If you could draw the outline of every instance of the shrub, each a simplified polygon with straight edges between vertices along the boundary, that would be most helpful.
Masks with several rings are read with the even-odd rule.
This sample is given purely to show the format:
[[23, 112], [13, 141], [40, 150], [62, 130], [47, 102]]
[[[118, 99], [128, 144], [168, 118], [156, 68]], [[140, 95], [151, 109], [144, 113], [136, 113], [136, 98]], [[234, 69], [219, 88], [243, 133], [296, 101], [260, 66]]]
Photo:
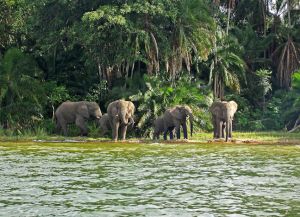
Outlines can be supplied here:
[[199, 88], [200, 83], [195, 81], [191, 82], [189, 78], [184, 76], [175, 82], [177, 83], [171, 83], [167, 78], [160, 75], [156, 77], [151, 77], [145, 76], [144, 79], [147, 87], [145, 91], [139, 91], [139, 93], [131, 96], [130, 98], [137, 106], [137, 110], [136, 114], [137, 118], [137, 130], [139, 135], [146, 136], [150, 136], [152, 132], [153, 121], [159, 116], [168, 108], [172, 106], [181, 104], [184, 105], [189, 105], [193, 110], [195, 118], [195, 131], [202, 129], [203, 130], [211, 130], [210, 115], [208, 112], [208, 107], [212, 101], [212, 93], [207, 88]]

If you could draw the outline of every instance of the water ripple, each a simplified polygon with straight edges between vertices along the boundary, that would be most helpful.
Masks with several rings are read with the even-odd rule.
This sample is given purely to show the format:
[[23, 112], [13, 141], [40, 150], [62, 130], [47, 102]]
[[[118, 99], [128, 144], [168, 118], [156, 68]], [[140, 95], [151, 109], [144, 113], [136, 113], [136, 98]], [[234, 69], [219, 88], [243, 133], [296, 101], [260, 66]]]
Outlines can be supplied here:
[[139, 216], [290, 216], [296, 216], [300, 211], [300, 149], [296, 146], [261, 146], [187, 145], [166, 145], [156, 144], [146, 145], [132, 144], [128, 145], [124, 144], [103, 145], [75, 144], [70, 145], [60, 144], [0, 145], [0, 184], [1, 188], [0, 201], [0, 216]]

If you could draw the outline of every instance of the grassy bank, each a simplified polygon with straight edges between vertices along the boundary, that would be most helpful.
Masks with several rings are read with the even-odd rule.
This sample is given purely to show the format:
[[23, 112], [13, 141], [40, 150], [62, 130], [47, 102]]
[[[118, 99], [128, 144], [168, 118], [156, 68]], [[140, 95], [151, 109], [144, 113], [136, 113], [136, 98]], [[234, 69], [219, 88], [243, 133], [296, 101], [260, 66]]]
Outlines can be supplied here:
[[[280, 143], [300, 143], [300, 133], [291, 133], [275, 131], [269, 131], [267, 132], [234, 132], [233, 136], [232, 143]], [[76, 141], [95, 142], [99, 142], [110, 141], [110, 137], [100, 137], [93, 135], [90, 137], [66, 137], [58, 135], [48, 135], [44, 132], [40, 132], [36, 134], [30, 133], [23, 135], [5, 135], [3, 132], [0, 136], [0, 142], [11, 141], [9, 142], [18, 141], [63, 141], [68, 142]], [[212, 133], [195, 133], [188, 141], [180, 140], [180, 143], [192, 142], [199, 143], [223, 143], [225, 140], [212, 140]], [[129, 136], [128, 141], [135, 142], [146, 142], [144, 143], [152, 142], [152, 140], [148, 138], [130, 138]], [[161, 136], [161, 140], [157, 142], [164, 142]], [[178, 143], [178, 140], [173, 142]]]
[[[233, 132], [233, 140], [248, 140], [267, 141], [281, 141], [288, 140], [286, 141], [299, 140], [300, 142], [300, 133], [290, 133], [279, 131], [264, 131], [262, 132]], [[212, 133], [198, 133], [192, 138], [195, 140], [212, 140]]]

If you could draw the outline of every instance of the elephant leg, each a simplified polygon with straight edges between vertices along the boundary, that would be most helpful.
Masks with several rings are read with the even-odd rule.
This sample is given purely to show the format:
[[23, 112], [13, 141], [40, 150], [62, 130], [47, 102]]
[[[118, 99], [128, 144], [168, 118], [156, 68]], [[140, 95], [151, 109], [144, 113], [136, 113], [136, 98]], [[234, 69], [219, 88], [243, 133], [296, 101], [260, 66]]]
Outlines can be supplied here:
[[176, 135], [177, 139], [180, 139], [180, 123], [176, 123], [175, 128]]
[[213, 137], [214, 139], [217, 138], [217, 126], [216, 119], [214, 116], [212, 120], [213, 124], [213, 129], [214, 133], [213, 131]]
[[167, 140], [167, 135], [168, 129], [165, 129], [163, 133], [164, 140]]
[[229, 138], [232, 138], [232, 120], [230, 120], [229, 127]]
[[107, 132], [108, 134], [108, 129], [106, 128], [101, 128], [100, 135], [102, 138]]
[[126, 139], [127, 125], [124, 125], [120, 127], [121, 129], [121, 134], [122, 140], [126, 140]]
[[77, 117], [75, 122], [76, 126], [80, 128], [81, 134], [81, 136], [87, 136], [88, 134], [86, 125], [85, 121], [83, 117]]
[[109, 132], [109, 128], [105, 125], [103, 126], [102, 127], [102, 134], [103, 136]]
[[61, 132], [62, 128], [59, 122], [60, 121], [56, 121], [56, 131], [59, 135]]
[[188, 139], [187, 130], [187, 126], [185, 121], [182, 125], [184, 137], [184, 139]]
[[115, 121], [112, 128], [113, 129], [112, 138], [114, 141], [117, 141], [118, 137], [118, 132], [120, 123], [117, 121]]
[[159, 140], [161, 131], [155, 131], [153, 137], [154, 135], [153, 139], [155, 140], [155, 139]]
[[222, 122], [222, 138], [225, 138], [225, 133], [226, 123], [224, 122]]
[[218, 126], [217, 127], [218, 133], [217, 138], [221, 138], [222, 136], [223, 126], [223, 122], [219, 120], [217, 124]]
[[173, 130], [172, 128], [169, 128], [170, 140], [173, 140], [174, 139]]
[[60, 128], [61, 128], [63, 132], [63, 135], [66, 136], [68, 135], [67, 128], [67, 123], [66, 125], [65, 121], [61, 121], [63, 120], [59, 121], [59, 125], [58, 123], [59, 127]]
[[227, 120], [226, 123], [226, 137], [225, 141], [227, 142], [229, 137], [229, 130], [230, 126], [229, 128], [230, 123], [231, 122]]

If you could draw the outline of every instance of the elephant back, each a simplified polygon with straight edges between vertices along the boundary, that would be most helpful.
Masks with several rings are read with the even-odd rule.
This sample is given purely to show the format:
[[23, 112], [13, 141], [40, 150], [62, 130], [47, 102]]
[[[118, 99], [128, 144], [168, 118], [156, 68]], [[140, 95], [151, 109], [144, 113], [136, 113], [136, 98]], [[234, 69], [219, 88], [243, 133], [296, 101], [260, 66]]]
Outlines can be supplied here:
[[100, 120], [100, 124], [103, 128], [103, 126], [108, 127], [110, 127], [109, 117], [107, 113], [103, 115]]
[[107, 108], [107, 112], [108, 116], [116, 116], [118, 113], [118, 103], [120, 102], [116, 101], [113, 101], [115, 102], [112, 102], [109, 104]]

